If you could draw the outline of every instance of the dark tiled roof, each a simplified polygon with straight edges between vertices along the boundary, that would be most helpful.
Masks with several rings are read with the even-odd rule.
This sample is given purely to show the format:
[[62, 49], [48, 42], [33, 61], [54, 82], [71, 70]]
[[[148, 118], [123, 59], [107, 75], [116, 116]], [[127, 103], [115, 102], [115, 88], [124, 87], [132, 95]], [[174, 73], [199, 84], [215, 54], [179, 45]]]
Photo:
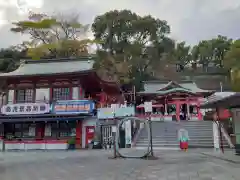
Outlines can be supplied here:
[[[224, 75], [220, 75], [214, 74], [216, 75], [210, 74], [203, 74], [205, 75], [186, 76], [182, 76], [177, 80], [173, 80], [174, 81], [181, 85], [182, 84], [190, 84], [195, 83], [198, 88], [203, 90], [216, 91], [221, 91], [221, 85], [222, 87], [222, 91], [232, 91], [230, 81], [228, 77]], [[168, 79], [165, 77], [163, 77], [158, 80], [142, 82], [145, 84], [159, 84], [160, 86], [165, 84], [165, 85], [169, 83], [172, 79]]]
[[79, 58], [55, 59], [35, 60], [29, 60], [23, 61], [19, 67], [19, 68], [14, 71], [8, 73], [4, 73], [0, 74], [0, 77], [11, 77], [24, 76], [45, 75], [61, 74], [66, 73], [71, 73], [87, 71], [92, 70], [94, 62], [91, 58], [87, 57], [82, 57], [84, 58]]
[[201, 108], [209, 109], [210, 108], [231, 108], [240, 107], [240, 93], [232, 93], [234, 94], [221, 98], [217, 98], [206, 102], [201, 105]]

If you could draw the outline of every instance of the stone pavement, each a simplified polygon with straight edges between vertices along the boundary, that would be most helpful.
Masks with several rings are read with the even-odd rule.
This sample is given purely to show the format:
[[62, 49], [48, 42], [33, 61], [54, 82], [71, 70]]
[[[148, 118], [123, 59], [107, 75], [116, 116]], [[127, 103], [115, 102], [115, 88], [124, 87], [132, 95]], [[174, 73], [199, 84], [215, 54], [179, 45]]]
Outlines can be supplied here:
[[203, 150], [202, 154], [205, 155], [216, 158], [227, 161], [234, 163], [240, 164], [240, 156], [235, 155], [235, 150], [225, 150], [223, 154], [221, 151], [215, 152], [217, 151], [206, 151], [204, 152]]
[[[115, 159], [117, 160], [108, 159], [112, 152], [100, 150], [93, 150], [88, 151], [50, 152], [18, 152], [4, 153], [0, 154], [0, 176], [0, 180], [210, 180], [214, 179], [219, 180], [239, 180], [240, 174], [240, 165], [224, 161], [204, 155], [196, 151], [183, 152], [175, 151], [155, 151], [155, 155], [160, 158], [157, 160], [125, 159]], [[135, 154], [133, 150], [124, 150], [124, 153]]]

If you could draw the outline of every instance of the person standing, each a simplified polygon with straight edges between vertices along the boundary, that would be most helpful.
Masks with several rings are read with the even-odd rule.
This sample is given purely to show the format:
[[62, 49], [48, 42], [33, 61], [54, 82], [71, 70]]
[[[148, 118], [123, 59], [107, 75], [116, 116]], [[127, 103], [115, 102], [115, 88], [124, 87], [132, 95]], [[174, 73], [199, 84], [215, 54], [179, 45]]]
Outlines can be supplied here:
[[188, 144], [189, 138], [188, 131], [186, 129], [182, 128], [180, 129], [179, 129], [178, 133], [178, 137], [179, 141], [180, 149], [185, 151], [186, 153], [188, 149]]

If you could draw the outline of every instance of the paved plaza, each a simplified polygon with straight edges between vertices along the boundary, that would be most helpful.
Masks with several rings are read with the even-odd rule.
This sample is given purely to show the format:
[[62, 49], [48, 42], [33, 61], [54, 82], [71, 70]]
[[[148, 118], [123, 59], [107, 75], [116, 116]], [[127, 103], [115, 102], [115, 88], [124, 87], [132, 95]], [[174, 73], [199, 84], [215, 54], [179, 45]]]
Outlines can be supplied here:
[[[154, 153], [160, 158], [157, 160], [125, 159], [119, 159], [115, 160], [107, 158], [112, 154], [108, 151], [98, 150], [89, 150], [91, 151], [47, 152], [16, 152], [0, 153], [0, 180], [136, 180], [186, 180], [210, 180], [214, 179], [219, 180], [240, 180], [240, 164], [232, 163], [202, 154], [197, 151], [182, 152], [171, 150], [172, 151], [159, 150]], [[133, 152], [128, 154], [134, 154]]]

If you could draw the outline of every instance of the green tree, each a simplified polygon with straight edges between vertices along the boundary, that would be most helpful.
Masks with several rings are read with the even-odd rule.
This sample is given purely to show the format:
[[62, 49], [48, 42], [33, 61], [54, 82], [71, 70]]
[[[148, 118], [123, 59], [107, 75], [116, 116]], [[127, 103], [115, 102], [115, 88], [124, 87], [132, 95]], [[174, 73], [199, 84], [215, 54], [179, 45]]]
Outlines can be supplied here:
[[240, 55], [240, 39], [235, 41], [234, 41], [230, 47], [229, 51], [226, 52], [223, 63], [224, 67], [228, 70], [229, 70], [231, 79], [232, 89], [239, 92], [240, 90]]
[[240, 67], [240, 39], [235, 41], [234, 41], [231, 46], [230, 45], [229, 51], [227, 51], [224, 57], [224, 59], [223, 63], [225, 68], [229, 70], [232, 69], [239, 69]]
[[118, 61], [110, 55], [105, 51], [102, 51], [98, 50], [96, 56], [97, 61], [96, 59], [94, 66], [97, 70], [99, 74], [100, 74], [102, 78], [110, 80], [117, 81], [121, 84], [125, 83], [129, 83], [130, 79], [129, 74], [129, 65], [127, 61], [126, 62], [122, 62]]
[[176, 47], [172, 53], [172, 57], [174, 61], [177, 65], [177, 71], [183, 71], [186, 65], [190, 63], [192, 57], [191, 56], [190, 48], [192, 47], [188, 46], [187, 46], [185, 42], [181, 42], [176, 44]]
[[220, 36], [220, 34], [218, 37], [208, 40], [203, 40], [198, 43], [198, 45], [194, 46], [192, 49], [192, 60], [196, 63], [198, 63], [202, 65], [204, 71], [208, 72], [208, 67], [210, 63], [211, 63], [218, 67], [223, 68], [223, 60], [226, 53], [229, 50], [232, 43], [232, 40], [224, 36]]
[[232, 43], [232, 39], [230, 39], [225, 36], [222, 36], [220, 35], [216, 38], [212, 39], [212, 45], [214, 49], [214, 61], [216, 65], [222, 68], [223, 68], [223, 62], [225, 54], [229, 51]]
[[28, 56], [32, 57], [33, 59], [37, 59], [47, 57], [64, 57], [86, 55], [87, 53], [87, 47], [92, 41], [86, 38], [86, 36], [89, 30], [89, 25], [82, 25], [78, 20], [78, 15], [73, 14], [69, 15], [63, 14], [65, 15], [58, 14], [53, 16], [42, 14], [31, 13], [27, 20], [16, 22], [11, 30], [12, 32], [25, 34], [30, 36], [30, 41], [24, 43], [28, 50]]
[[22, 50], [16, 47], [13, 46], [5, 49], [1, 49], [0, 52], [0, 72], [9, 72], [15, 70], [19, 66], [20, 60], [20, 59], [25, 58], [26, 58], [26, 51], [27, 50], [23, 49]]
[[[154, 61], [158, 61], [165, 49], [169, 48], [170, 44], [166, 36], [166, 35], [170, 33], [170, 28], [166, 21], [156, 19], [151, 16], [146, 16], [142, 17], [128, 10], [123, 10], [119, 11], [115, 10], [106, 13], [102, 15], [96, 17], [92, 25], [92, 29], [95, 39], [100, 43], [98, 49], [107, 52], [107, 56], [111, 56], [117, 64], [127, 64], [124, 70], [128, 72], [128, 76], [131, 81], [138, 76], [139, 77], [145, 77], [146, 73], [148, 75]], [[163, 42], [168, 42], [168, 47], [163, 47]], [[143, 80], [145, 79], [139, 78]]]

